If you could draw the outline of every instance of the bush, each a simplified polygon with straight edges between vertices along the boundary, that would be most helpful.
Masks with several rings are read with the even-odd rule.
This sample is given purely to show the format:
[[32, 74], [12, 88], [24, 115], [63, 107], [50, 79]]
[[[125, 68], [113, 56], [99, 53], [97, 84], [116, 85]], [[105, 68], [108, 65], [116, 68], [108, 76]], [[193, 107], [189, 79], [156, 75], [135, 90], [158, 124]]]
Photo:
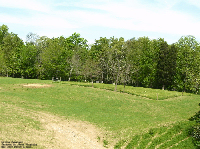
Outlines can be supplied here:
[[[194, 141], [194, 144], [199, 147], [200, 147], [200, 111], [198, 111], [194, 116], [189, 119], [191, 121], [195, 121], [196, 122], [189, 130], [189, 135], [193, 137]], [[199, 105], [200, 107], [200, 104]]]

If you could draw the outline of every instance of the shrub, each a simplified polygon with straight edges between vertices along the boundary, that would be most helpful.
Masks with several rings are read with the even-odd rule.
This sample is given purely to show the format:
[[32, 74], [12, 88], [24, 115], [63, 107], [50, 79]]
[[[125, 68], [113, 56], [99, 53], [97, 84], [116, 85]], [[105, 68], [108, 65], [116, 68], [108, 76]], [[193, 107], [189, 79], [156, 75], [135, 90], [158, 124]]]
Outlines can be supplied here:
[[[199, 147], [200, 147], [200, 111], [198, 111], [194, 116], [189, 119], [191, 121], [195, 121], [196, 122], [189, 130], [189, 135], [193, 137], [194, 141], [194, 144]], [[200, 107], [200, 104], [199, 105]]]

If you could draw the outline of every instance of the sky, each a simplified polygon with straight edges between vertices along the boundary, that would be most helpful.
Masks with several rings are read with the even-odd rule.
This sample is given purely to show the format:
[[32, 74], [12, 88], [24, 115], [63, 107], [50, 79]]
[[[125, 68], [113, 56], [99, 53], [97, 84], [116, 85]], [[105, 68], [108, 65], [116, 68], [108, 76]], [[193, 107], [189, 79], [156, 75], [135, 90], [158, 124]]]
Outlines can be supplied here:
[[152, 39], [164, 38], [169, 44], [177, 42], [182, 36], [193, 35], [197, 41], [200, 41], [200, 0], [0, 0], [0, 26], [4, 24], [9, 27], [9, 31], [19, 35], [18, 36], [26, 42], [26, 35], [31, 32], [40, 36], [46, 36], [50, 38], [62, 36], [67, 37], [71, 36], [75, 32], [80, 34], [82, 38], [87, 39], [89, 44], [93, 43], [101, 37], [105, 37], [109, 38], [114, 36], [116, 38], [124, 37], [125, 41], [134, 37], [137, 38], [146, 36]]

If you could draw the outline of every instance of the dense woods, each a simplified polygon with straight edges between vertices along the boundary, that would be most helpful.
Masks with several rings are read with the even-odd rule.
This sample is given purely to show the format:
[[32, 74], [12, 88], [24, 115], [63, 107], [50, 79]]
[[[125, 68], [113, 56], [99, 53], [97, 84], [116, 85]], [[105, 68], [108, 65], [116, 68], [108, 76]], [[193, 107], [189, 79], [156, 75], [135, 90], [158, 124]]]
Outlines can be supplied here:
[[86, 39], [82, 38], [77, 32], [68, 37], [49, 38], [45, 36], [40, 37], [36, 34], [32, 33], [28, 33], [26, 42], [22, 41], [17, 34], [9, 33], [9, 27], [3, 24], [0, 28], [0, 75], [5, 76], [25, 78], [52, 79], [52, 77], [62, 78], [62, 80], [85, 81], [97, 81], [107, 83], [115, 83], [117, 90], [117, 84], [137, 86], [162, 89], [199, 93], [200, 85], [200, 44], [196, 40], [194, 36], [183, 36], [175, 44], [169, 44], [162, 38], [152, 40], [147, 37], [133, 38], [126, 41], [122, 37], [118, 39], [119, 38], [112, 37], [108, 39], [106, 37], [95, 40], [94, 44], [89, 46]]

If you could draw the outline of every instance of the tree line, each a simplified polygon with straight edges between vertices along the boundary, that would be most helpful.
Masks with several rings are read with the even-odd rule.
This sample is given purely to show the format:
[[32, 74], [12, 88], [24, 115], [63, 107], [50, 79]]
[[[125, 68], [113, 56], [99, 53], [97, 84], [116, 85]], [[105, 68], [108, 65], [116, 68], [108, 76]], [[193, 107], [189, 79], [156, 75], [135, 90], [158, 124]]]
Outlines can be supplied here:
[[6, 76], [27, 78], [50, 79], [53, 77], [60, 77], [64, 80], [83, 81], [93, 81], [97, 80], [106, 83], [115, 83], [117, 90], [117, 84], [130, 85], [134, 86], [183, 91], [198, 93], [200, 86], [200, 43], [196, 40], [194, 36], [182, 36], [175, 44], [169, 44], [162, 38], [152, 40], [147, 37], [133, 38], [125, 41], [123, 37], [119, 38], [112, 37], [108, 38], [104, 37], [97, 40], [93, 44], [89, 46], [86, 39], [82, 38], [77, 32], [68, 37], [49, 38], [45, 36], [40, 37], [36, 34], [30, 32], [27, 36], [26, 42], [19, 38], [17, 34], [9, 33], [9, 27], [3, 24], [0, 28], [0, 76]]

